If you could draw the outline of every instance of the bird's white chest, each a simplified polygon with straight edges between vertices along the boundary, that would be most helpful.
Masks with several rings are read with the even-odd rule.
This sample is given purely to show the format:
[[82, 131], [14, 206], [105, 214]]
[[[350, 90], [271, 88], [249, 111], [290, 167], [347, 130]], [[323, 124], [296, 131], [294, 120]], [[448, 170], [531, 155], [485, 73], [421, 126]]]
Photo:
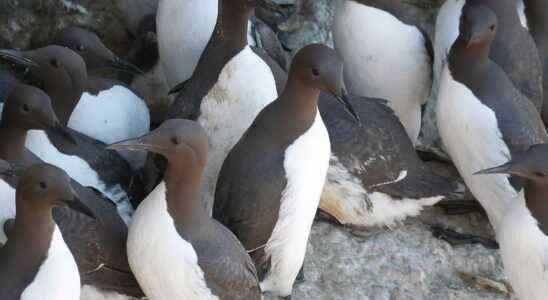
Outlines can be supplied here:
[[161, 300], [184, 299], [218, 299], [208, 288], [204, 279], [204, 274], [198, 263], [198, 258], [193, 246], [182, 238], [175, 228], [173, 220], [167, 211], [166, 194], [166, 187], [163, 181], [139, 206], [135, 213], [129, 228], [127, 247], [130, 266], [144, 292], [148, 298]]
[[128, 221], [133, 209], [131, 208], [127, 194], [119, 184], [112, 186], [107, 186], [100, 178], [98, 173], [84, 160], [78, 156], [68, 155], [61, 152], [52, 144], [44, 131], [40, 130], [30, 130], [27, 135], [27, 139], [25, 144], [26, 148], [32, 152], [42, 160], [47, 163], [52, 164], [62, 169], [73, 179], [83, 186], [89, 186], [96, 189], [106, 196], [116, 204], [120, 215], [126, 222]]
[[520, 194], [518, 199], [511, 203], [503, 219], [497, 236], [506, 274], [516, 294], [520, 299], [537, 300], [548, 299], [548, 238], [539, 228], [537, 223], [524, 203], [523, 194]]
[[[150, 126], [150, 116], [148, 108], [145, 102], [126, 87], [116, 85], [109, 89], [101, 91], [98, 95], [94, 95], [87, 93], [83, 94], [71, 115], [68, 124], [69, 127], [88, 136], [107, 144], [115, 143], [122, 140], [141, 136], [149, 132]], [[146, 153], [138, 151], [136, 152], [129, 152], [125, 151], [120, 153], [135, 169], [145, 164]]]
[[416, 27], [405, 24], [388, 12], [351, 1], [342, 1], [337, 7], [333, 27], [335, 48], [341, 55], [345, 63], [345, 79], [349, 89], [352, 93], [363, 96], [384, 98], [390, 100], [389, 105], [393, 108], [414, 143], [420, 131], [420, 106], [426, 101], [431, 89], [431, 61], [426, 49], [423, 35]]
[[438, 126], [443, 143], [463, 179], [474, 195], [486, 210], [492, 224], [496, 229], [508, 205], [517, 194], [510, 184], [506, 175], [472, 175], [478, 171], [503, 164], [511, 159], [509, 149], [502, 137], [495, 112], [481, 102], [467, 87], [453, 79], [447, 66], [442, 73], [437, 112]]
[[271, 268], [261, 285], [262, 291], [268, 291], [283, 296], [289, 295], [296, 277], [303, 263], [307, 244], [313, 220], [319, 203], [329, 164], [330, 152], [330, 143], [328, 134], [319, 112], [311, 128], [285, 150], [284, 167], [287, 180], [287, 184], [281, 195], [281, 203], [278, 220], [265, 248], [266, 255], [271, 258]]
[[213, 196], [214, 188], [218, 173], [227, 154], [240, 138], [263, 108], [277, 98], [276, 85], [271, 71], [264, 61], [260, 58], [247, 46], [226, 64], [221, 73], [218, 81], [202, 101], [199, 122], [204, 128], [208, 134], [210, 147], [207, 164], [204, 173], [205, 177], [203, 195]]
[[0, 243], [3, 244], [5, 243], [7, 239], [5, 233], [3, 229], [3, 225], [5, 222], [7, 220], [15, 217], [16, 213], [15, 200], [15, 189], [11, 187], [8, 183], [0, 179]]
[[158, 43], [160, 58], [164, 68], [169, 85], [172, 87], [190, 78], [202, 53], [206, 46], [213, 32], [216, 23], [218, 12], [218, 0], [160, 0], [158, 10], [157, 17]]
[[47, 257], [42, 264], [34, 279], [30, 284], [23, 292], [21, 296], [21, 300], [79, 300], [80, 296], [80, 277], [76, 263], [72, 254], [65, 243], [58, 227], [55, 227]]

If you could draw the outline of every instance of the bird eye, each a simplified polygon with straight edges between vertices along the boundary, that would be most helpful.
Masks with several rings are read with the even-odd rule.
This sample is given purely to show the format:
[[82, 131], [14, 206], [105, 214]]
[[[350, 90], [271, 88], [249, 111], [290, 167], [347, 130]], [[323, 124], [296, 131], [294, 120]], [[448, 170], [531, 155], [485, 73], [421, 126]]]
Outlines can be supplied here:
[[319, 70], [315, 68], [314, 67], [311, 71], [314, 77], [318, 77], [320, 74]]
[[54, 67], [54, 68], [58, 68], [60, 65], [59, 61], [56, 59], [54, 58], [50, 60], [50, 65]]
[[495, 25], [491, 25], [489, 28], [490, 31], [494, 31], [496, 26]]
[[47, 188], [47, 184], [46, 183], [42, 181], [42, 182], [39, 183], [40, 188], [44, 190]]
[[179, 143], [180, 142], [176, 139], [178, 138], [172, 137], [170, 140], [173, 145], [178, 145]]
[[538, 171], [534, 173], [535, 175], [536, 176], [542, 178], [546, 177], [546, 174], [542, 172]]
[[81, 44], [77, 46], [77, 50], [81, 52], [85, 50], [85, 46]]
[[23, 113], [27, 113], [30, 112], [30, 108], [27, 104], [23, 104], [21, 107], [21, 109]]

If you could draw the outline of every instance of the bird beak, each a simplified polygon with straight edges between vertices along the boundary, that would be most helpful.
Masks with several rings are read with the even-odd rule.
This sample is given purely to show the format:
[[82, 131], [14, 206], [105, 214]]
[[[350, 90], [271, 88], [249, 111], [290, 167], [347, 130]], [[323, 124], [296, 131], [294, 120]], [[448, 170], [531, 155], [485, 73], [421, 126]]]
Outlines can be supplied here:
[[114, 150], [138, 151], [154, 151], [155, 149], [159, 149], [159, 147], [151, 143], [147, 143], [146, 140], [147, 134], [138, 138], [124, 140], [107, 146], [107, 149]]
[[23, 52], [17, 50], [7, 49], [0, 49], [0, 58], [1, 58], [7, 61], [23, 67], [38, 67], [39, 65], [31, 59], [24, 57]]
[[136, 66], [130, 63], [115, 56], [110, 62], [109, 65], [113, 69], [129, 73], [131, 74], [140, 75], [144, 74], [144, 72]]
[[175, 94], [180, 92], [185, 89], [186, 86], [189, 81], [190, 80], [187, 80], [178, 84], [169, 91], [169, 95]]
[[53, 132], [58, 134], [65, 139], [74, 145], [77, 145], [77, 142], [71, 132], [64, 126], [58, 121], [55, 121], [53, 126], [49, 126], [49, 129]]
[[65, 199], [61, 200], [67, 207], [73, 210], [81, 213], [93, 219], [97, 219], [94, 213], [81, 201], [71, 186], [70, 188], [70, 199]]
[[511, 162], [506, 163], [506, 164], [496, 167], [485, 169], [474, 173], [473, 175], [479, 175], [498, 174], [507, 174], [520, 175], [518, 174], [512, 170], [512, 166], [513, 166]]
[[343, 85], [339, 90], [338, 92], [332, 93], [339, 103], [343, 105], [346, 111], [355, 119], [357, 123], [361, 124], [361, 122], [360, 118], [353, 107], [349, 101], [345, 86]]

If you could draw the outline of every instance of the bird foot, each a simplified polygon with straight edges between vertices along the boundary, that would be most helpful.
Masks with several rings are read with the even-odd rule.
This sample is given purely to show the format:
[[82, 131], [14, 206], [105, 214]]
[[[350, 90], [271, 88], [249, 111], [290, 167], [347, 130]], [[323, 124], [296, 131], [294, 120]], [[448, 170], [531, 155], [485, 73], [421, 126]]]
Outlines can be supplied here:
[[505, 281], [501, 282], [497, 281], [484, 277], [475, 275], [461, 271], [457, 271], [457, 275], [466, 283], [471, 286], [477, 289], [485, 290], [491, 292], [499, 293], [508, 295], [511, 294], [511, 289]]
[[489, 249], [498, 249], [499, 247], [498, 243], [494, 240], [474, 235], [468, 234], [463, 234], [448, 228], [444, 228], [439, 225], [434, 225], [430, 227], [434, 237], [443, 240], [447, 242], [453, 246], [457, 246], [471, 244], [480, 244]]

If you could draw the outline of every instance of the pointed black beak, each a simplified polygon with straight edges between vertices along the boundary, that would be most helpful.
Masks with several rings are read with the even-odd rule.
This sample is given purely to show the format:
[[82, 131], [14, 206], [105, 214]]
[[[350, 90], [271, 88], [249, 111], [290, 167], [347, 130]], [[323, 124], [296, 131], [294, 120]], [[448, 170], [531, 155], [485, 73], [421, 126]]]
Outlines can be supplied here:
[[110, 67], [114, 68], [113, 69], [132, 74], [136, 75], [140, 75], [144, 74], [144, 72], [136, 66], [126, 61], [121, 59], [118, 57], [114, 57], [114, 58], [110, 63]]
[[498, 174], [515, 174], [512, 170], [512, 164], [513, 163], [509, 162], [505, 164], [500, 166], [486, 169], [476, 172], [472, 175], [479, 175]]
[[189, 81], [190, 80], [187, 80], [178, 84], [169, 91], [169, 95], [175, 94], [180, 92], [184, 90], [186, 86]]
[[357, 123], [361, 124], [361, 122], [360, 118], [351, 104], [348, 98], [348, 94], [344, 86], [336, 93], [332, 93], [335, 98], [336, 98], [338, 102], [342, 104], [347, 112], [355, 119]]
[[93, 219], [97, 219], [94, 213], [81, 201], [71, 186], [70, 188], [70, 199], [62, 199], [61, 201], [69, 208], [73, 210], [81, 213]]
[[25, 57], [21, 51], [8, 49], [0, 49], [0, 58], [17, 65], [25, 67], [38, 67], [39, 65], [35, 62], [32, 60]]
[[145, 143], [144, 135], [142, 137], [131, 139], [124, 140], [107, 146], [107, 149], [114, 150], [139, 151], [147, 151], [155, 148], [153, 147], [155, 146]]
[[68, 129], [59, 122], [57, 120], [52, 127], [51, 125], [49, 128], [52, 132], [54, 132], [58, 134], [65, 139], [74, 145], [77, 145], [77, 142], [74, 137]]

